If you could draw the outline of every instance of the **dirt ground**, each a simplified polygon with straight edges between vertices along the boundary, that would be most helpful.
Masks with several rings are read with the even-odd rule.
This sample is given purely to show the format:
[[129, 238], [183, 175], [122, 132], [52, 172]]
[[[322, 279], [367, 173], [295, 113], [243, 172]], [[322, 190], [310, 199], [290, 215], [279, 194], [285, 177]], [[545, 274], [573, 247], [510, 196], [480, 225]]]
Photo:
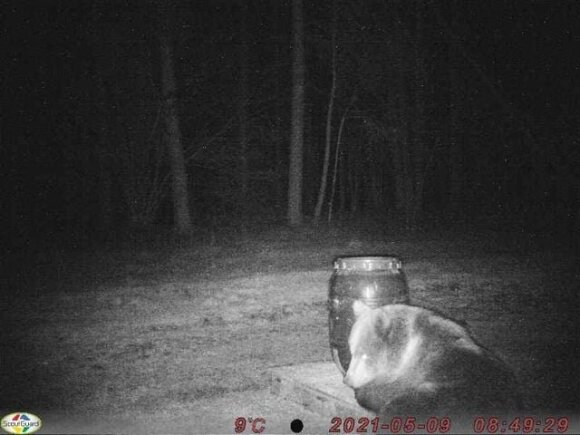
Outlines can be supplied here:
[[502, 357], [516, 371], [528, 408], [561, 415], [578, 414], [578, 313], [579, 271], [574, 257], [537, 238], [495, 233], [403, 237], [365, 232], [306, 229], [300, 232], [273, 230], [246, 236], [225, 235], [213, 243], [134, 244], [116, 250], [98, 249], [91, 252], [46, 251], [37, 256], [37, 262], [10, 288], [2, 292], [1, 386], [0, 409], [2, 415], [18, 411], [32, 412], [44, 420], [44, 433], [233, 433], [235, 417], [264, 417], [267, 433], [290, 433], [289, 422], [298, 417], [305, 421], [305, 433], [327, 432], [329, 416], [312, 415], [295, 404], [269, 395], [270, 367], [329, 360], [326, 299], [333, 258], [339, 255], [390, 254], [402, 257], [413, 303], [440, 310], [454, 319], [466, 323], [478, 341]]

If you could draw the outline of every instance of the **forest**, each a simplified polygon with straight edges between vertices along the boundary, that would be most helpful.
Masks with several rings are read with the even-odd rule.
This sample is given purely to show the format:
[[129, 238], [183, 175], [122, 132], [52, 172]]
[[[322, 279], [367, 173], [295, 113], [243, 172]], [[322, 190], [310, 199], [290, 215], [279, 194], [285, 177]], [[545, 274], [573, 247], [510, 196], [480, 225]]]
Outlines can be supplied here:
[[66, 240], [75, 246], [134, 233], [172, 232], [193, 237], [274, 226], [367, 221], [403, 230], [459, 226], [463, 223], [578, 239], [580, 216], [579, 134], [578, 129], [579, 5], [572, 1], [544, 2], [514, 0], [499, 2], [427, 1], [221, 1], [52, 1], [4, 3], [5, 51], [1, 145], [6, 187], [10, 186], [4, 200], [5, 231], [22, 242]]

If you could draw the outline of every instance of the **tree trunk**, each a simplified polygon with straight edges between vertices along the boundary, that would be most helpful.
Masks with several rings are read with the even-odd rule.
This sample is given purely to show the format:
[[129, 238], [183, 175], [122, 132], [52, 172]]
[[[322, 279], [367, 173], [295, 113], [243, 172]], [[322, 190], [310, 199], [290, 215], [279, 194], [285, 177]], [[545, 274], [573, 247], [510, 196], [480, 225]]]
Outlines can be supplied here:
[[347, 174], [349, 186], [350, 208], [349, 213], [351, 218], [355, 217], [358, 211], [359, 199], [359, 187], [358, 174], [359, 170], [358, 166], [358, 162], [351, 156], [350, 160], [346, 169], [347, 170]]
[[399, 143], [399, 147], [401, 163], [401, 178], [404, 191], [403, 196], [403, 204], [402, 208], [406, 227], [408, 228], [413, 225], [412, 218], [412, 212], [414, 205], [415, 182], [414, 177], [413, 154], [413, 138], [410, 132], [414, 126], [414, 111], [410, 97], [413, 91], [412, 83], [414, 79], [407, 80], [403, 74], [400, 81], [403, 85], [403, 90], [401, 94], [402, 121], [401, 136]]
[[302, 222], [302, 194], [303, 160], [304, 120], [305, 67], [304, 54], [304, 26], [302, 12], [302, 0], [293, 0], [292, 5], [293, 27], [293, 54], [292, 77], [293, 85], [291, 124], [290, 154], [289, 165], [288, 210], [287, 218], [290, 226], [299, 226]]
[[94, 72], [95, 81], [92, 94], [98, 108], [95, 117], [99, 128], [98, 139], [95, 143], [95, 151], [98, 163], [97, 190], [99, 208], [97, 212], [98, 219], [97, 227], [103, 234], [111, 230], [116, 222], [114, 218], [113, 187], [113, 159], [107, 157], [111, 152], [112, 145], [115, 141], [110, 131], [110, 123], [108, 117], [114, 117], [107, 103], [110, 99], [104, 79], [110, 67], [106, 60], [107, 53], [100, 41], [101, 32], [100, 24], [97, 18], [99, 14], [98, 5], [92, 3], [91, 20], [88, 26], [89, 41], [93, 50]]
[[332, 52], [332, 60], [331, 64], [332, 80], [327, 112], [324, 156], [323, 163], [323, 168], [321, 176], [320, 185], [314, 216], [314, 222], [318, 224], [322, 212], [322, 208], [324, 203], [327, 184], [328, 173], [330, 157], [330, 150], [332, 131], [332, 122], [333, 110], [336, 92], [337, 74], [337, 50], [336, 45], [337, 23], [337, 14], [335, 0], [333, 3], [332, 40], [331, 38]]
[[[276, 173], [280, 175], [276, 178], [275, 190], [276, 198], [275, 202], [276, 212], [276, 216], [281, 218], [286, 206], [287, 194], [287, 181], [286, 176], [280, 176], [286, 169], [287, 148], [286, 140], [282, 135], [278, 133], [286, 129], [284, 121], [286, 114], [286, 109], [284, 104], [275, 104], [275, 125], [276, 132], [274, 144], [276, 156]], [[276, 66], [276, 70], [279, 74], [282, 69], [286, 70], [286, 56], [287, 50], [286, 45], [277, 40], [275, 45], [274, 58], [274, 63]], [[271, 2], [273, 10], [272, 14], [274, 27], [280, 27], [286, 22], [287, 18], [285, 10], [285, 5], [281, 2], [276, 1]], [[279, 80], [275, 80], [275, 95], [280, 97], [286, 90], [286, 84]]]
[[104, 232], [109, 230], [113, 225], [112, 178], [109, 166], [107, 163], [106, 155], [105, 151], [107, 146], [104, 142], [109, 138], [106, 127], [101, 129], [100, 145], [98, 146], [96, 151], [98, 160], [98, 176], [97, 180], [98, 184], [99, 213], [98, 226], [100, 230]]
[[393, 146], [393, 155], [392, 159], [395, 187], [396, 208], [399, 213], [404, 213], [406, 208], [405, 204], [406, 202], [405, 176], [403, 153], [407, 151], [402, 138], [397, 134], [394, 138], [392, 146]]
[[[394, 33], [395, 41], [392, 54], [393, 60], [393, 84], [391, 93], [388, 98], [388, 108], [395, 114], [385, 120], [387, 125], [391, 123], [395, 126], [393, 130], [392, 151], [392, 165], [395, 188], [396, 208], [399, 217], [403, 220], [406, 227], [412, 227], [416, 206], [415, 195], [417, 191], [416, 176], [421, 173], [419, 162], [423, 156], [419, 155], [422, 136], [418, 129], [424, 129], [424, 125], [421, 120], [417, 121], [418, 108], [416, 103], [421, 97], [421, 91], [416, 88], [422, 84], [420, 75], [411, 76], [405, 72], [420, 66], [419, 51], [415, 45], [415, 58], [409, 58], [406, 53], [407, 41], [404, 36], [405, 30], [399, 22]], [[414, 64], [408, 64], [414, 59]], [[387, 140], [390, 135], [386, 135]]]
[[[461, 114], [465, 109], [462, 103], [463, 99], [461, 94], [463, 91], [462, 74], [458, 70], [461, 60], [461, 55], [457, 40], [452, 36], [449, 40], [449, 117], [449, 123], [448, 127], [449, 135], [449, 177], [448, 200], [448, 208], [452, 215], [458, 217], [462, 210], [463, 180], [464, 176], [463, 153], [462, 139], [459, 132], [464, 130], [461, 121]], [[452, 15], [451, 23], [456, 18]], [[454, 8], [451, 8], [451, 13], [454, 14]]]
[[247, 152], [248, 142], [248, 115], [247, 106], [249, 97], [248, 88], [248, 80], [249, 74], [248, 57], [249, 53], [248, 46], [247, 15], [247, 2], [243, 0], [240, 3], [240, 36], [241, 46], [239, 52], [239, 65], [240, 69], [239, 88], [238, 116], [239, 124], [239, 139], [240, 143], [239, 156], [240, 192], [238, 205], [242, 222], [242, 229], [245, 229], [245, 222], [247, 218], [248, 209], [249, 170]]
[[424, 28], [423, 29], [424, 0], [416, 0], [416, 24], [415, 47], [415, 117], [414, 154], [414, 183], [413, 206], [411, 212], [411, 223], [415, 224], [419, 218], [422, 211], [423, 203], [423, 193], [426, 174], [425, 166], [426, 154], [425, 132], [426, 128], [425, 111], [426, 76], [425, 67], [425, 62], [422, 48]]
[[178, 234], [189, 234], [192, 229], [191, 216], [188, 201], [188, 179], [186, 170], [178, 116], [176, 93], [176, 84], [173, 60], [173, 52], [170, 39], [167, 35], [161, 35], [160, 39], [161, 69], [161, 85], [165, 106], [164, 114], [166, 127], [165, 137], [168, 148], [172, 181], [172, 195], [174, 210], [174, 226]]
[[574, 239], [573, 241], [575, 250], [577, 255], [580, 255], [580, 183], [576, 182], [575, 195], [576, 195], [574, 220], [573, 225], [574, 225], [573, 229]]
[[331, 192], [329, 200], [328, 217], [328, 222], [330, 223], [332, 219], [334, 197], [335, 195], [337, 181], [339, 164], [340, 154], [340, 147], [342, 138], [342, 134], [347, 116], [348, 112], [356, 97], [356, 93], [353, 93], [350, 104], [345, 110], [341, 119], [339, 126], [337, 137], [337, 141], [335, 149], [334, 163], [333, 176], [331, 188]]
[[448, 201], [449, 209], [452, 214], [456, 215], [462, 211], [461, 202], [463, 179], [463, 149], [459, 133], [462, 128], [460, 121], [461, 99], [459, 95], [460, 90], [459, 81], [459, 74], [457, 74], [453, 65], [450, 70], [450, 97], [449, 120], [449, 178]]
[[[393, 81], [392, 86], [393, 90], [387, 94], [387, 115], [386, 122], [387, 126], [393, 125], [393, 136], [391, 144], [392, 154], [392, 167], [394, 180], [395, 200], [395, 207], [399, 215], [403, 216], [406, 213], [408, 197], [407, 199], [406, 181], [408, 176], [408, 172], [405, 166], [406, 161], [405, 156], [409, 151], [409, 145], [407, 141], [408, 129], [408, 121], [407, 110], [408, 100], [407, 95], [408, 89], [406, 85], [405, 76], [403, 72], [403, 63], [401, 54], [402, 46], [401, 38], [399, 36], [394, 44], [393, 60], [394, 67], [392, 73]], [[388, 146], [389, 136], [385, 135], [384, 139]], [[400, 34], [399, 29], [395, 29], [395, 33]]]

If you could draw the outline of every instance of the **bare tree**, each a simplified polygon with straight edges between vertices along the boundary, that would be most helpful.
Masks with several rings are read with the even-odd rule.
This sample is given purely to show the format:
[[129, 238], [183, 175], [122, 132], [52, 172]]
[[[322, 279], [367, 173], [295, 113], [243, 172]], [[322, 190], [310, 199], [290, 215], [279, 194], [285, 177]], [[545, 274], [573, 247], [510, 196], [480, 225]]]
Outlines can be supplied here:
[[449, 46], [449, 84], [449, 117], [448, 122], [449, 162], [449, 178], [448, 201], [450, 211], [454, 214], [459, 214], [462, 212], [461, 201], [463, 190], [464, 171], [463, 164], [464, 155], [463, 146], [463, 141], [460, 133], [463, 127], [461, 120], [461, 114], [465, 109], [462, 103], [464, 99], [461, 94], [463, 91], [463, 87], [461, 83], [461, 76], [458, 70], [458, 64], [460, 60], [460, 55], [458, 52], [458, 41], [451, 39]]
[[331, 45], [332, 57], [331, 68], [332, 80], [327, 110], [325, 143], [325, 148], [323, 161], [323, 165], [317, 201], [314, 214], [314, 222], [318, 223], [321, 215], [326, 193], [327, 182], [330, 157], [330, 149], [332, 133], [332, 120], [337, 84], [337, 49], [336, 45], [337, 23], [337, 9], [335, 1], [333, 1], [333, 9], [332, 32]]
[[172, 46], [169, 36], [165, 33], [167, 29], [163, 29], [160, 38], [161, 70], [161, 85], [165, 106], [164, 115], [166, 127], [166, 133], [165, 138], [168, 149], [172, 179], [172, 195], [174, 210], [174, 226], [178, 234], [186, 234], [191, 232], [192, 226], [188, 200], [188, 179], [186, 169], [177, 108], [176, 87]]
[[415, 224], [421, 214], [423, 206], [423, 197], [426, 175], [426, 159], [427, 155], [426, 132], [426, 76], [425, 59], [423, 51], [424, 31], [424, 0], [416, 0], [415, 68], [415, 84], [414, 82], [415, 112], [414, 157], [414, 185], [413, 204], [411, 212], [407, 219], [411, 218], [411, 223]]
[[239, 163], [240, 185], [239, 200], [238, 204], [242, 220], [242, 226], [247, 217], [248, 207], [249, 171], [247, 151], [248, 145], [248, 111], [247, 107], [249, 98], [248, 86], [249, 68], [248, 58], [249, 54], [248, 43], [248, 34], [247, 23], [248, 15], [247, 10], [248, 6], [246, 1], [242, 0], [239, 5], [240, 17], [240, 36], [241, 46], [239, 52], [239, 59], [240, 75], [238, 83], [239, 89], [238, 116], [239, 126], [239, 140], [240, 144], [239, 155]]
[[304, 120], [305, 67], [304, 50], [304, 30], [302, 0], [292, 0], [293, 39], [293, 56], [292, 77], [293, 85], [291, 124], [288, 201], [287, 219], [290, 226], [297, 226], [301, 224], [303, 219], [302, 212], [302, 194], [303, 160]]
[[[158, 216], [159, 208], [166, 193], [165, 172], [165, 154], [160, 143], [159, 125], [161, 112], [158, 87], [153, 76], [154, 66], [159, 60], [152, 60], [150, 47], [142, 42], [130, 44], [122, 42], [126, 36], [121, 29], [108, 29], [108, 38], [103, 38], [106, 21], [100, 6], [95, 4], [92, 8], [92, 19], [87, 29], [94, 56], [90, 66], [94, 72], [92, 86], [88, 87], [90, 100], [95, 102], [96, 110], [89, 114], [85, 105], [81, 106], [74, 112], [82, 119], [94, 118], [93, 128], [99, 138], [92, 143], [96, 160], [95, 187], [98, 200], [98, 227], [106, 232], [114, 225], [116, 188], [118, 184], [118, 199], [122, 200], [130, 228], [144, 228], [152, 225]], [[77, 93], [82, 92], [83, 82], [71, 83]]]
[[[338, 176], [338, 172], [340, 156], [340, 149], [345, 122], [347, 118], [348, 113], [354, 102], [356, 97], [356, 91], [353, 95], [349, 104], [343, 113], [338, 129], [336, 145], [335, 149], [334, 164], [333, 173], [330, 197], [328, 203], [328, 222], [330, 223], [332, 219], [334, 198], [337, 184]], [[344, 192], [344, 189], [341, 190]]]

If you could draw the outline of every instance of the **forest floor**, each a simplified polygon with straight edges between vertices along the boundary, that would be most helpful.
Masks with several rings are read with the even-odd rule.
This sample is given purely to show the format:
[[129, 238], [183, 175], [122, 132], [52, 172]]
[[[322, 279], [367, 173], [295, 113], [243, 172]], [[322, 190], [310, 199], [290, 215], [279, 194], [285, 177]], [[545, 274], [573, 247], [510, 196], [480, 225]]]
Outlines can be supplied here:
[[503, 233], [423, 234], [408, 236], [361, 230], [304, 229], [296, 231], [274, 229], [246, 236], [225, 234], [205, 243], [136, 243], [117, 249], [99, 249], [88, 252], [43, 252], [27, 277], [2, 293], [2, 336], [0, 342], [0, 413], [30, 411], [44, 420], [45, 432], [59, 433], [233, 433], [235, 417], [264, 417], [267, 433], [290, 433], [289, 421], [299, 416], [305, 423], [304, 433], [327, 432], [331, 418], [312, 414], [269, 393], [269, 369], [279, 366], [331, 360], [329, 351], [326, 300], [333, 258], [340, 255], [387, 254], [401, 256], [408, 279], [412, 303], [434, 308], [467, 325], [477, 340], [511, 365], [521, 383], [527, 405], [536, 409], [579, 413], [578, 326], [580, 279], [575, 257], [539, 239]]

